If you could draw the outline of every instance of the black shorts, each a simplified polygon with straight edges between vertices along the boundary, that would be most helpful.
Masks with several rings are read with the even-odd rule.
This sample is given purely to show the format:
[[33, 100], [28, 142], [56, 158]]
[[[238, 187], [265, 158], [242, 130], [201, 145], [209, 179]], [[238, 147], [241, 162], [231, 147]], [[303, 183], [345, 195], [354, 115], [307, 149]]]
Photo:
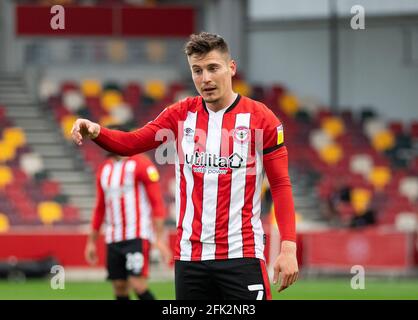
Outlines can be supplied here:
[[130, 276], [137, 276], [148, 277], [149, 263], [149, 240], [138, 239], [127, 240], [109, 244], [107, 246], [107, 262], [108, 280], [125, 280]]
[[270, 300], [271, 296], [270, 285], [264, 261], [256, 258], [239, 258], [235, 259], [200, 261], [175, 261], [175, 277], [176, 299], [181, 300]]

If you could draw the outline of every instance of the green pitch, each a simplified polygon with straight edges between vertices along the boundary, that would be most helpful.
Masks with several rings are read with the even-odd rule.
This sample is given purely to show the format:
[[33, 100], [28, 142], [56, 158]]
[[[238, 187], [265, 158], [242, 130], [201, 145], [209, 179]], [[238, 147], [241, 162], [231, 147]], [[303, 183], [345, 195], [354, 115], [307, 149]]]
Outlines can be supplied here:
[[[418, 280], [366, 280], [365, 289], [361, 290], [354, 290], [350, 288], [350, 279], [334, 279], [330, 280], [324, 279], [314, 280], [300, 279], [295, 285], [278, 294], [273, 286], [273, 299], [279, 299], [283, 300], [294, 299], [361, 299], [411, 299], [418, 300]], [[113, 299], [110, 283], [106, 282], [66, 282], [64, 290], [53, 290], [50, 286], [49, 280], [33, 280], [23, 283], [14, 283], [2, 280], [0, 283], [0, 300], [9, 299], [40, 299], [44, 300], [63, 299], [71, 300], [72, 299]], [[174, 284], [171, 282], [151, 282], [150, 286], [158, 299], [169, 300], [174, 299]]]

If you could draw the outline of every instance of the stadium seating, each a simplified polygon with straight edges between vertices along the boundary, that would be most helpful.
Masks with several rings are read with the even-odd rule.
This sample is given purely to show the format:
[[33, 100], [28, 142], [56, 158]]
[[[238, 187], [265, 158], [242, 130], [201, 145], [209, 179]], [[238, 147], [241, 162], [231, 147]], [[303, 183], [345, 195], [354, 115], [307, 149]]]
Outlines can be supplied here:
[[[65, 196], [62, 195], [59, 183], [49, 178], [47, 172], [45, 172], [42, 158], [36, 153], [32, 151], [26, 140], [26, 134], [21, 128], [14, 126], [11, 120], [7, 118], [4, 108], [0, 107], [0, 213], [0, 232], [4, 232], [17, 225], [35, 225], [50, 224], [59, 221], [69, 221], [74, 224], [78, 224], [81, 222], [78, 209], [73, 207], [66, 218], [66, 210], [63, 210], [63, 214], [59, 215], [55, 213], [54, 219], [48, 218], [48, 214], [43, 211], [41, 217], [37, 211], [37, 207], [42, 203], [46, 201], [56, 201], [59, 206], [68, 206]], [[53, 90], [46, 90], [44, 85], [42, 89], [44, 94], [50, 94]]]
[[[358, 113], [348, 110], [333, 113], [325, 107], [308, 108], [297, 102], [302, 100], [288, 92], [285, 87], [276, 85], [271, 88], [264, 88], [258, 98], [267, 104], [281, 119], [284, 124], [286, 139], [290, 157], [289, 164], [302, 172], [318, 172], [320, 176], [316, 189], [319, 197], [325, 203], [345, 186], [351, 188], [353, 199], [351, 204], [340, 206], [341, 221], [347, 221], [347, 216], [358, 214], [370, 206], [377, 211], [377, 222], [383, 224], [394, 224], [398, 214], [408, 213], [416, 216], [418, 212], [418, 189], [417, 178], [418, 170], [417, 150], [412, 151], [414, 141], [418, 141], [418, 122], [411, 122], [409, 131], [405, 129], [409, 125], [398, 121], [387, 124], [377, 116], [373, 108], [368, 108]], [[402, 158], [402, 154], [413, 154], [408, 158]]]
[[[418, 122], [404, 123], [397, 121], [386, 123], [378, 117], [373, 108], [369, 107], [359, 112], [348, 110], [333, 112], [325, 106], [320, 106], [312, 99], [298, 97], [281, 85], [263, 86], [250, 84], [239, 75], [233, 84], [236, 91], [262, 101], [274, 111], [284, 124], [286, 140], [290, 156], [290, 166], [302, 173], [318, 176], [314, 190], [324, 204], [344, 187], [351, 188], [351, 200], [339, 206], [340, 221], [347, 222], [353, 216], [362, 214], [366, 208], [373, 207], [377, 212], [377, 223], [390, 224], [405, 229], [406, 221], [412, 221], [411, 216], [418, 213], [418, 161], [415, 147], [418, 141]], [[70, 79], [61, 83], [44, 78], [39, 85], [39, 97], [51, 111], [64, 136], [70, 141], [70, 130], [76, 118], [85, 117], [104, 125], [123, 124], [131, 128], [139, 127], [156, 117], [166, 106], [188, 94], [194, 89], [181, 82], [165, 83], [157, 79], [142, 83], [133, 81], [122, 83], [90, 78], [77, 81]], [[77, 208], [70, 206], [62, 195], [59, 183], [50, 179], [45, 175], [42, 159], [27, 146], [25, 133], [13, 125], [0, 105], [0, 147], [2, 151], [0, 157], [0, 212], [7, 217], [7, 225], [26, 223], [33, 224], [72, 224], [80, 222]], [[80, 150], [83, 159], [94, 172], [106, 157], [106, 153], [88, 140]], [[174, 173], [171, 167], [164, 165], [159, 167], [162, 179], [170, 185], [174, 184]], [[173, 191], [168, 188], [163, 192], [168, 208], [173, 208]]]
[[[335, 113], [325, 106], [319, 106], [314, 99], [300, 98], [281, 85], [275, 84], [270, 87], [250, 84], [238, 74], [233, 84], [235, 90], [241, 94], [250, 96], [265, 103], [277, 114], [284, 124], [287, 144], [290, 156], [290, 165], [300, 172], [319, 176], [315, 190], [322, 201], [326, 202], [344, 186], [351, 188], [351, 200], [340, 207], [341, 221], [346, 222], [353, 216], [363, 214], [365, 209], [372, 207], [377, 213], [378, 223], [395, 225], [397, 215], [404, 213], [418, 213], [418, 185], [416, 176], [418, 172], [418, 159], [411, 157], [407, 159], [401, 157], [405, 150], [411, 150], [414, 141], [418, 141], [418, 121], [408, 124], [397, 121], [386, 123], [379, 118], [372, 107], [368, 107], [359, 112], [346, 109]], [[141, 126], [156, 117], [163, 108], [175, 101], [180, 97], [188, 94], [189, 87], [182, 83], [165, 83], [157, 79], [142, 83], [131, 81], [126, 83], [108, 82], [97, 79], [86, 79], [78, 81], [68, 80], [58, 86], [50, 85], [54, 82], [45, 79], [40, 89], [40, 94], [60, 124], [65, 137], [70, 139], [69, 131], [75, 119], [81, 116], [86, 117], [105, 126], [116, 124], [126, 124], [132, 128]], [[80, 150], [84, 160], [95, 171], [106, 157], [106, 152], [100, 151], [92, 142], [86, 142]], [[57, 191], [57, 186], [52, 183], [44, 182], [42, 189], [47, 200], [51, 200]], [[173, 181], [174, 176], [172, 168], [165, 166], [159, 166], [163, 181]], [[164, 194], [168, 208], [172, 207], [173, 193], [165, 189]], [[73, 209], [62, 207], [63, 214]], [[401, 218], [399, 225], [405, 224]]]
[[8, 231], [10, 226], [9, 220], [7, 215], [3, 213], [0, 212], [0, 233], [4, 233]]

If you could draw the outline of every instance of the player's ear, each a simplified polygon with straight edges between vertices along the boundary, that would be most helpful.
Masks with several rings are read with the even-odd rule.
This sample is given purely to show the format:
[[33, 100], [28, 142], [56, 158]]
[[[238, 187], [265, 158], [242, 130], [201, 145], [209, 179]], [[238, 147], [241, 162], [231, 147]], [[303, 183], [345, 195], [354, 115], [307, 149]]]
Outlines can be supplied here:
[[229, 63], [229, 69], [230, 67], [232, 77], [235, 76], [237, 68], [235, 60], [231, 59]]

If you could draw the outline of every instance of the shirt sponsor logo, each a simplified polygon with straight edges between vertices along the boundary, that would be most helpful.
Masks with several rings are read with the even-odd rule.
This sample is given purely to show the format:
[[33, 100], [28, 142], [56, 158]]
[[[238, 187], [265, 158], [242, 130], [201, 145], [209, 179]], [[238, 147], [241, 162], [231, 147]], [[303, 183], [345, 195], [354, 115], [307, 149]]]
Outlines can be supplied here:
[[186, 154], [185, 159], [186, 163], [192, 166], [194, 172], [203, 173], [228, 174], [228, 169], [237, 169], [242, 167], [243, 158], [239, 154], [235, 153], [232, 154], [228, 157], [220, 157], [215, 154], [208, 153], [204, 152], [200, 152], [196, 151], [193, 155]]

